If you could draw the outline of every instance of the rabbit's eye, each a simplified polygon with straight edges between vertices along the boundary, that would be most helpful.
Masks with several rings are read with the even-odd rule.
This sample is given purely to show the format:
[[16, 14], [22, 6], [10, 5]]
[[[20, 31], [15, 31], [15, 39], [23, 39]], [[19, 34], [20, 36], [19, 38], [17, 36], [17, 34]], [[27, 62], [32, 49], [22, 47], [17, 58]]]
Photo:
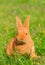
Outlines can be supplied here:
[[18, 35], [18, 34], [19, 33], [15, 34]]
[[27, 33], [26, 34], [27, 36]]

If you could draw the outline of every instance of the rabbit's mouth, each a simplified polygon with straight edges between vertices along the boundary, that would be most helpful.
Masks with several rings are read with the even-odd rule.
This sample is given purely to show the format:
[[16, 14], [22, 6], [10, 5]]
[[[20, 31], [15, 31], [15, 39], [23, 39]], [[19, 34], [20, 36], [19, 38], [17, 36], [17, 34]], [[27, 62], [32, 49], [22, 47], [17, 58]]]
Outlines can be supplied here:
[[18, 45], [24, 45], [26, 43], [22, 40], [18, 40], [16, 37], [15, 44]]

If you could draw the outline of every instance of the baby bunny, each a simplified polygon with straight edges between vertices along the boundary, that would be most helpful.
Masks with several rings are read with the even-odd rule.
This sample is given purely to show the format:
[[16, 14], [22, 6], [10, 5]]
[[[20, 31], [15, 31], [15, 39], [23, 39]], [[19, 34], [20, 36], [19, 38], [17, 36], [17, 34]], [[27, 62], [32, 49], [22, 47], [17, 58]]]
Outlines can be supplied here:
[[18, 34], [14, 37], [16, 38], [12, 38], [9, 43], [8, 43], [6, 48], [6, 52], [8, 55], [12, 55], [13, 53], [13, 48], [16, 52], [17, 51], [21, 54], [25, 54], [25, 53], [29, 54], [31, 58], [37, 58], [38, 57], [35, 52], [34, 43], [29, 32], [29, 24], [30, 16], [28, 16], [25, 20], [24, 24], [23, 26], [20, 19], [17, 15], [16, 17], [16, 22]]

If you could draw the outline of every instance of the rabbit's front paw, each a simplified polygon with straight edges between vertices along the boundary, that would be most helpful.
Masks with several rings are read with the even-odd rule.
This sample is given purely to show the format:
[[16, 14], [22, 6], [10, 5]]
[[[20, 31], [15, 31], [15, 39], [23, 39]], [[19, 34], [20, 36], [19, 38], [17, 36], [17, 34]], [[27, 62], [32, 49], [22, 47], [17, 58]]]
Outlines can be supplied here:
[[35, 54], [34, 54], [29, 56], [32, 58], [39, 58], [41, 57]]

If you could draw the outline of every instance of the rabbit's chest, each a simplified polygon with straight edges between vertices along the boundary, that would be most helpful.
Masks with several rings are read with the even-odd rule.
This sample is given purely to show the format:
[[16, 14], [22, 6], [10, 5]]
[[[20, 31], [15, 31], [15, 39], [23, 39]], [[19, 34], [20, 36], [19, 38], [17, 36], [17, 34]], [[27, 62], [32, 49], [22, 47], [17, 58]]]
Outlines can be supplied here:
[[15, 44], [15, 50], [20, 53], [22, 54], [26, 53], [29, 54], [31, 50], [31, 46], [32, 48], [33, 44], [28, 43], [30, 44], [26, 43], [28, 44], [21, 45], [17, 45], [17, 47]]

